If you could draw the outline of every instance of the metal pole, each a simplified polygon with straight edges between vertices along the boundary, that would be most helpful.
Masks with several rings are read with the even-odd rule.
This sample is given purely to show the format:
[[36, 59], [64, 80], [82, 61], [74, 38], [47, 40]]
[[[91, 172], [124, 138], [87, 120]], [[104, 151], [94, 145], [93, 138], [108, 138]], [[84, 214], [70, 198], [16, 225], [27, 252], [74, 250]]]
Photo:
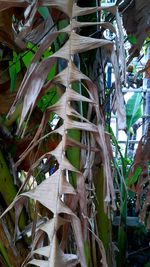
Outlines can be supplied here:
[[114, 3], [116, 1], [114, 0], [107, 0], [107, 3]]
[[[146, 111], [146, 115], [150, 115], [150, 92], [148, 91], [147, 90], [146, 97], [146, 109], [145, 107]], [[150, 72], [148, 69], [148, 74], [146, 80], [146, 85], [147, 89], [149, 89], [150, 91]], [[150, 44], [148, 47], [147, 55], [147, 59], [149, 62], [150, 58]], [[150, 121], [148, 118], [146, 124], [147, 125], [148, 125]]]
[[[146, 119], [144, 118], [143, 117], [143, 121], [142, 134], [144, 135], [147, 129], [147, 127], [150, 121], [150, 118], [148, 116], [150, 115], [150, 73], [149, 68], [146, 72], [146, 75], [144, 79], [143, 77], [143, 90], [144, 88], [143, 93], [143, 115], [148, 117]], [[150, 59], [150, 46], [149, 44], [147, 51], [147, 55], [145, 55], [146, 61], [147, 59], [147, 64], [146, 64], [147, 66]]]

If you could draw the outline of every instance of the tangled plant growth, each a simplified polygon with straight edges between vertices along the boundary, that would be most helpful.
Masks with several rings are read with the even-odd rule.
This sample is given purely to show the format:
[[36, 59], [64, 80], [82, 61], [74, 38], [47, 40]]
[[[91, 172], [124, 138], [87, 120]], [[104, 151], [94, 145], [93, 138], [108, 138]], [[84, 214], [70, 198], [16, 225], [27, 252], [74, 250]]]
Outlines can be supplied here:
[[[99, 166], [103, 165], [104, 181], [100, 182], [101, 190], [100, 198], [106, 214], [110, 216], [111, 209], [115, 209], [115, 197], [110, 162], [111, 149], [108, 137], [105, 133], [104, 116], [99, 101], [99, 93], [95, 85], [90, 78], [83, 74], [75, 64], [75, 56], [86, 51], [97, 48], [103, 47], [112, 61], [116, 76], [116, 100], [118, 115], [124, 117], [122, 106], [123, 101], [119, 86], [120, 75], [117, 66], [117, 58], [113, 43], [105, 39], [97, 39], [79, 35], [79, 28], [97, 25], [104, 28], [108, 28], [115, 32], [114, 26], [107, 22], [80, 22], [77, 18], [103, 10], [101, 7], [82, 8], [78, 6], [74, 0], [50, 0], [48, 1], [35, 1], [30, 4], [25, 1], [6, 1], [0, 2], [0, 11], [12, 7], [21, 6], [25, 8], [25, 20], [21, 30], [16, 37], [16, 42], [21, 48], [25, 47], [25, 42], [33, 40], [33, 36], [40, 44], [27, 70], [8, 115], [9, 122], [16, 113], [20, 115], [18, 124], [17, 135], [23, 137], [28, 129], [28, 123], [31, 115], [39, 99], [44, 93], [55, 89], [59, 97], [58, 101], [50, 106], [45, 110], [40, 124], [30, 143], [17, 162], [16, 167], [32, 152], [37, 154], [45, 138], [54, 138], [55, 142], [53, 149], [34, 155], [32, 164], [22, 185], [16, 197], [5, 213], [14, 206], [16, 213], [16, 225], [15, 234], [17, 234], [18, 222], [22, 206], [26, 204], [28, 197], [36, 202], [35, 214], [31, 213], [34, 221], [32, 228], [33, 237], [32, 248], [23, 265], [28, 264], [45, 267], [50, 266], [75, 266], [79, 264], [83, 267], [90, 266], [107, 266], [106, 254], [98, 232], [97, 226], [95, 205], [93, 199], [94, 193], [94, 182], [93, 168], [97, 157]], [[39, 8], [43, 6], [61, 11], [67, 19], [67, 25], [59, 30], [53, 28], [40, 40], [36, 30], [40, 29], [41, 25], [33, 29], [33, 22]], [[39, 179], [39, 171], [43, 161], [52, 162], [53, 173], [46, 178]], [[53, 45], [58, 37], [63, 35], [65, 36], [64, 44], [55, 51], [42, 60], [43, 53]], [[54, 65], [59, 63], [63, 59], [66, 65], [48, 80], [48, 76]], [[38, 227], [39, 214], [38, 203], [42, 204], [42, 209], [45, 210], [44, 216], [46, 217], [42, 224]], [[46, 134], [46, 129], [52, 117], [56, 117], [58, 121], [57, 125]], [[116, 7], [104, 8], [109, 12], [118, 15]], [[69, 152], [70, 150], [78, 156], [74, 159]], [[29, 204], [34, 208], [34, 203], [30, 200]], [[32, 181], [37, 181], [31, 185]], [[50, 17], [49, 9], [47, 9]]]

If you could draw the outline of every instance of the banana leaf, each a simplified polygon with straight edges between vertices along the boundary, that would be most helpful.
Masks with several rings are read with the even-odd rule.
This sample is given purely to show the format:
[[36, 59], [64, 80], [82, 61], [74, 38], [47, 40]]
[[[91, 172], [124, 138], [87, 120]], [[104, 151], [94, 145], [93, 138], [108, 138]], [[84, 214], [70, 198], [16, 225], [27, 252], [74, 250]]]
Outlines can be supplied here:
[[131, 97], [127, 102], [126, 107], [126, 114], [127, 130], [128, 130], [136, 123], [138, 119], [140, 119], [142, 115], [142, 107], [141, 109], [142, 101], [142, 97], [141, 93], [134, 93]]

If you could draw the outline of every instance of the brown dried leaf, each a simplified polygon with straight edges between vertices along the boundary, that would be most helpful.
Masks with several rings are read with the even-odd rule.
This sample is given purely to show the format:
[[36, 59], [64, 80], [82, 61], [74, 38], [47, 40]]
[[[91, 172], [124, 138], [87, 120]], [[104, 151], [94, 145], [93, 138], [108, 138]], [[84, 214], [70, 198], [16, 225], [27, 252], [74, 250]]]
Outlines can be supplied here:
[[106, 256], [105, 250], [102, 242], [95, 234], [94, 232], [90, 230], [91, 231], [94, 238], [97, 242], [99, 247], [100, 252], [102, 257], [101, 260], [102, 267], [108, 267]]
[[27, 5], [26, 1], [22, 0], [18, 1], [13, 0], [15, 1], [6, 0], [2, 0], [1, 2], [0, 0], [0, 12], [13, 7], [26, 7]]
[[68, 17], [72, 18], [72, 12], [73, 2], [75, 1], [71, 0], [54, 0], [56, 1], [52, 0], [41, 0], [41, 5], [48, 6], [56, 8], [60, 10], [66, 14], [68, 15]]
[[116, 106], [118, 118], [118, 129], [122, 130], [126, 129], [126, 119], [125, 104], [122, 91], [121, 92], [121, 88], [120, 75], [119, 70], [117, 57], [115, 51], [113, 50], [111, 54], [111, 59], [114, 70], [115, 78], [115, 82], [116, 88], [115, 92], [116, 102]]
[[56, 83], [62, 84], [67, 87], [68, 87], [68, 83], [72, 83], [72, 82], [76, 81], [78, 82], [82, 80], [86, 80], [90, 81], [90, 79], [85, 75], [77, 69], [77, 68], [73, 62], [69, 61], [68, 66], [67, 68], [66, 68], [58, 74], [53, 78], [53, 82]]
[[[86, 37], [81, 36], [73, 32], [72, 32], [69, 39], [61, 49], [50, 57], [38, 65], [37, 64], [37, 60], [39, 59], [39, 55], [41, 55], [41, 50], [40, 48], [37, 54], [32, 61], [32, 62], [29, 68], [23, 81], [19, 91], [16, 97], [16, 99], [11, 109], [9, 114], [11, 114], [13, 110], [15, 105], [20, 99], [24, 97], [24, 101], [23, 106], [21, 117], [18, 129], [18, 133], [29, 111], [30, 111], [27, 122], [29, 118], [35, 104], [38, 96], [41, 90], [49, 71], [51, 66], [53, 65], [56, 60], [56, 57], [61, 57], [69, 60], [70, 56], [76, 53], [77, 53], [105, 45], [109, 46], [109, 49], [112, 49], [112, 44], [111, 42], [106, 40], [102, 40]], [[51, 34], [48, 40], [51, 40], [59, 34], [57, 33], [53, 33], [55, 34]], [[47, 40], [46, 38], [45, 44], [47, 44]], [[85, 102], [86, 98], [84, 98]]]
[[48, 257], [49, 260], [47, 261], [37, 260], [33, 260], [29, 262], [29, 263], [34, 265], [44, 267], [42, 266], [53, 267], [70, 267], [75, 265], [76, 263], [77, 265], [78, 260], [77, 256], [72, 254], [64, 254], [62, 250], [59, 247], [58, 241], [57, 240], [56, 235], [54, 235], [53, 240], [51, 246], [43, 247], [36, 250], [33, 252], [47, 257]]
[[[78, 260], [76, 255], [72, 254], [64, 254], [62, 250], [60, 250], [59, 246], [57, 249], [59, 250], [55, 252], [58, 254], [54, 257], [57, 258], [55, 257], [60, 257], [64, 262], [60, 264], [64, 264], [66, 265], [61, 265], [62, 266], [67, 266], [69, 265], [70, 267], [70, 264], [74, 264], [73, 265], [78, 262], [76, 261]], [[39, 254], [41, 255], [49, 258], [50, 256], [50, 247], [48, 246], [44, 247], [38, 249], [34, 251], [34, 253]], [[56, 263], [55, 261], [55, 266], [56, 266], [60, 266], [58, 265], [56, 265]], [[59, 260], [57, 263], [58, 264], [58, 262], [60, 262], [60, 258]]]
[[41, 267], [49, 267], [49, 265], [48, 261], [40, 260], [33, 259], [33, 260], [28, 263], [29, 264], [35, 265]]
[[66, 222], [66, 220], [59, 216], [57, 216], [47, 222], [45, 223], [43, 224], [45, 225], [40, 226], [40, 228], [39, 229], [47, 233], [48, 237], [49, 237], [49, 241], [51, 242], [54, 234], [54, 228], [56, 232], [60, 227], [61, 226], [65, 224]]
[[120, 63], [121, 72], [122, 82], [126, 83], [126, 57], [125, 52], [124, 39], [124, 35], [122, 29], [122, 22], [121, 17], [117, 9], [116, 14], [116, 20], [118, 28], [119, 34], [118, 32], [118, 37], [116, 42], [116, 46], [119, 52], [119, 56], [121, 64]]
[[[46, 60], [39, 64], [39, 61], [43, 52], [47, 49], [58, 35], [59, 34], [58, 32], [54, 32], [49, 35], [43, 42], [38, 51], [35, 55], [31, 62], [30, 66], [29, 66], [22, 82], [18, 91], [14, 102], [8, 114], [8, 116], [12, 114], [13, 113], [18, 102], [22, 99], [24, 99], [24, 114], [26, 115], [31, 108], [32, 107], [33, 107], [37, 98], [44, 83], [48, 73], [50, 69], [49, 67], [56, 61], [56, 58], [51, 58]], [[35, 90], [34, 86], [36, 83], [36, 79], [38, 79], [38, 82], [37, 87], [38, 91]], [[33, 99], [32, 94], [32, 92], [35, 98], [36, 96], [36, 99]], [[43, 72], [44, 70], [44, 72], [41, 77], [41, 73]], [[31, 104], [27, 104], [27, 106], [26, 107], [26, 102]], [[30, 98], [30, 96], [32, 98], [32, 102]], [[34, 84], [33, 82], [34, 79]], [[22, 120], [23, 122], [23, 117]]]
[[[60, 170], [62, 170], [62, 171], [66, 169], [67, 170], [73, 171], [78, 173], [79, 172], [69, 161], [66, 157], [65, 154], [65, 148], [63, 144], [63, 141], [61, 141], [55, 149], [49, 153], [46, 154], [50, 154], [54, 156], [57, 160], [58, 161]], [[61, 175], [62, 177], [62, 172]]]
[[[79, 35], [74, 32], [71, 32], [69, 39], [64, 45], [63, 47], [59, 49], [60, 50], [53, 54], [54, 57], [58, 57], [63, 58], [67, 60], [69, 60], [71, 55], [75, 55], [74, 54], [83, 52], [88, 51], [92, 49], [107, 45], [107, 46], [111, 52], [114, 44], [110, 41], [102, 39], [98, 39], [82, 36]], [[69, 54], [68, 52], [69, 50]]]
[[107, 145], [106, 137], [103, 124], [102, 126], [100, 123], [98, 126], [99, 133], [99, 137], [97, 138], [97, 142], [98, 142], [101, 148], [103, 153], [102, 154], [102, 158], [104, 166], [104, 173], [105, 177], [104, 192], [105, 196], [104, 197], [105, 207], [105, 211], [108, 209], [111, 202], [113, 203], [111, 204], [114, 210], [116, 209], [115, 199], [115, 195], [114, 190], [113, 181], [111, 169], [110, 162], [110, 156], [108, 152]]
[[71, 217], [72, 221], [72, 225], [74, 230], [74, 233], [77, 245], [79, 251], [80, 261], [82, 267], [87, 267], [87, 265], [85, 259], [84, 251], [83, 238], [82, 232], [81, 225], [79, 218], [75, 216], [73, 216]]
[[66, 129], [77, 129], [87, 131], [93, 132], [97, 132], [98, 130], [97, 131], [97, 126], [92, 123], [88, 122], [81, 122], [75, 121], [71, 119], [67, 118], [66, 123], [65, 122]]
[[102, 9], [112, 13], [113, 14], [115, 14], [116, 10], [116, 6], [114, 5], [107, 7], [109, 6], [104, 7], [106, 6], [100, 7], [86, 7], [84, 8], [77, 6], [75, 3], [73, 7], [73, 12], [72, 17], [81, 16], [90, 14], [94, 13], [98, 11], [101, 11]]
[[[30, 115], [32, 111], [42, 87], [48, 74], [50, 69], [53, 65], [55, 63], [56, 59], [51, 59], [53, 60], [47, 60], [36, 69], [33, 74], [31, 74], [30, 78], [26, 86], [25, 91], [27, 87], [27, 89], [26, 93], [24, 97], [24, 100], [22, 112], [19, 124], [19, 130], [26, 117], [28, 112], [30, 111]], [[40, 77], [39, 75], [40, 73]]]
[[[53, 212], [54, 214], [65, 213], [70, 214], [68, 215], [73, 215], [72, 211], [62, 202], [60, 198], [63, 190], [64, 193], [66, 185], [66, 184], [62, 183], [64, 182], [62, 171], [59, 170], [56, 172], [51, 176], [45, 180], [39, 185], [34, 189], [28, 192], [21, 194], [23, 196], [27, 196], [34, 199], [38, 201], [44, 206]], [[75, 193], [71, 187], [70, 185], [70, 192]], [[68, 189], [69, 185], [68, 185], [67, 190], [68, 192]]]
[[82, 227], [83, 238], [85, 242], [86, 241], [88, 237], [87, 236], [87, 229], [88, 221], [87, 223], [88, 213], [87, 211], [88, 207], [87, 195], [85, 183], [85, 178], [82, 174], [78, 174], [77, 177], [77, 190], [79, 198], [80, 211], [80, 215]]
[[73, 139], [69, 137], [67, 137], [67, 144], [65, 145], [72, 147], [78, 147], [83, 149], [88, 150], [95, 152], [100, 152], [100, 148], [99, 150], [98, 148], [93, 146], [89, 147], [88, 145], [84, 145], [84, 144]]
[[111, 23], [107, 22], [81, 22], [74, 20], [72, 22], [72, 28], [74, 29], [82, 27], [92, 26], [96, 25], [101, 27], [107, 29], [111, 30], [113, 33], [116, 33], [116, 29], [115, 28]]

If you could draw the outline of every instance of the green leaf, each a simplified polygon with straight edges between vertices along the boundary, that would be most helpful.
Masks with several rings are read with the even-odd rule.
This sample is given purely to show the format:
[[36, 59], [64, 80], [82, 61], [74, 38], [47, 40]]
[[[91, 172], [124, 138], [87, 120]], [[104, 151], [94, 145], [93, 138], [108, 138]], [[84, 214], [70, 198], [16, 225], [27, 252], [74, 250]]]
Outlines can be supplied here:
[[31, 61], [37, 50], [37, 47], [31, 43], [30, 42], [27, 44], [27, 48], [30, 49], [26, 52], [24, 54], [22, 57], [22, 61], [23, 61], [26, 67], [27, 68], [31, 62]]
[[137, 42], [137, 38], [136, 37], [132, 35], [128, 35], [128, 39], [127, 37], [128, 41], [133, 45], [135, 45], [139, 42]]
[[7, 267], [11, 267], [11, 265], [10, 261], [9, 256], [5, 247], [3, 243], [2, 242], [1, 240], [0, 242], [0, 255], [3, 259], [5, 262], [5, 266]]
[[142, 169], [139, 165], [139, 167], [137, 167], [134, 173], [131, 177], [129, 180], [128, 178], [127, 185], [130, 186], [135, 183], [136, 183], [140, 174], [141, 174]]
[[[51, 50], [51, 47], [50, 47], [45, 51], [44, 52], [42, 56], [43, 59], [47, 58], [51, 55], [53, 54]], [[56, 65], [56, 64], [55, 63], [55, 65]]]
[[84, 250], [86, 261], [88, 266], [91, 266], [91, 256], [90, 249], [88, 241], [85, 241], [84, 244]]
[[126, 116], [127, 126], [127, 130], [129, 130], [140, 117], [141, 119], [142, 113], [141, 107], [142, 101], [142, 95], [139, 93], [134, 93], [131, 98], [127, 101], [126, 108]]
[[13, 52], [13, 60], [11, 61], [9, 61], [9, 67], [10, 83], [10, 91], [13, 92], [15, 90], [16, 86], [17, 75], [20, 71], [21, 70], [19, 56], [16, 52]]
[[42, 110], [40, 111], [45, 111], [46, 108], [50, 106], [55, 104], [58, 100], [60, 96], [58, 91], [54, 86], [53, 90], [52, 88], [45, 94], [44, 95], [38, 102], [37, 106], [38, 104], [38, 107]]
[[17, 73], [16, 72], [16, 67], [11, 60], [9, 63], [9, 68], [10, 82], [10, 92], [13, 92], [15, 90], [16, 86]]
[[49, 14], [48, 8], [46, 7], [40, 7], [38, 10], [38, 11], [42, 16], [44, 19], [45, 20], [48, 18]]

